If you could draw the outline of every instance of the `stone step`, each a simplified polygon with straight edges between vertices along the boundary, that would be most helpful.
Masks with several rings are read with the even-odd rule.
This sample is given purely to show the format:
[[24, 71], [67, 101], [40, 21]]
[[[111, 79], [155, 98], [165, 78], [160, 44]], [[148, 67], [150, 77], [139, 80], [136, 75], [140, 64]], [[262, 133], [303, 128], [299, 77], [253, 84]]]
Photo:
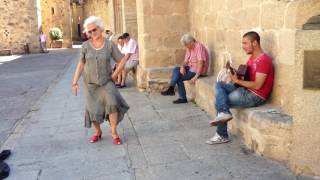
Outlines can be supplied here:
[[0, 49], [0, 56], [8, 56], [12, 55], [12, 50], [10, 49]]
[[[284, 113], [277, 107], [270, 104], [266, 104], [258, 107], [242, 109], [232, 109], [232, 111], [234, 118], [229, 124], [229, 129], [231, 133], [240, 136], [246, 146], [261, 156], [265, 156], [278, 161], [287, 161], [289, 157], [289, 153], [291, 141], [292, 117]], [[188, 98], [195, 101], [199, 107], [209, 113], [213, 118], [216, 114], [214, 106], [215, 97], [214, 96], [214, 88], [215, 77], [208, 77], [200, 78], [194, 85], [187, 81], [185, 83]]]

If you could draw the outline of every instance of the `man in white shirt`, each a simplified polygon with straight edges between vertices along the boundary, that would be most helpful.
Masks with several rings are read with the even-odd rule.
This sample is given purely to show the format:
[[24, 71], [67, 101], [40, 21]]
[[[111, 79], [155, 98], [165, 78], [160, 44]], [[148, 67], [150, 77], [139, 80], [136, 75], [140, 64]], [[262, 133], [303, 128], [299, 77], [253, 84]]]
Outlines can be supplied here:
[[122, 51], [125, 55], [125, 59], [127, 60], [124, 70], [122, 72], [122, 78], [120, 86], [117, 87], [122, 88], [126, 87], [126, 80], [128, 72], [136, 67], [139, 63], [139, 51], [138, 44], [135, 40], [130, 37], [129, 33], [125, 33], [121, 36], [123, 37], [124, 45], [122, 49]]

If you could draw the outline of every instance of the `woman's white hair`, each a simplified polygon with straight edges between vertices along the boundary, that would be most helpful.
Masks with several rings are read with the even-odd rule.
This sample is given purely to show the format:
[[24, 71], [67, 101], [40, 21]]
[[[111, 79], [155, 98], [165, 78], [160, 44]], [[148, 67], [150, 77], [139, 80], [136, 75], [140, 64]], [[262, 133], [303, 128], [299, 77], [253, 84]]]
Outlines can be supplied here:
[[188, 34], [184, 34], [181, 38], [180, 41], [182, 45], [186, 45], [194, 41], [195, 41], [195, 39], [192, 35]]
[[100, 30], [101, 28], [102, 33], [104, 30], [104, 25], [102, 19], [99, 17], [93, 16], [91, 16], [87, 18], [84, 22], [84, 30], [87, 34], [88, 32], [88, 26], [89, 24], [93, 24], [97, 26]]

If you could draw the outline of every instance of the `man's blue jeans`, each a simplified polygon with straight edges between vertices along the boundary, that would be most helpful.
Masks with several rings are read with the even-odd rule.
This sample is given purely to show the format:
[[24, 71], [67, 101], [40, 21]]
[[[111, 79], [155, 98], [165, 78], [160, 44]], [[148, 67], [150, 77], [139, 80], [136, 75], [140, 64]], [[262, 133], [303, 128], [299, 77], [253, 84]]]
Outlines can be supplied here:
[[175, 87], [176, 83], [178, 87], [179, 97], [182, 99], [187, 99], [186, 94], [185, 87], [183, 81], [190, 80], [196, 75], [196, 73], [189, 71], [189, 67], [186, 67], [186, 71], [185, 75], [182, 75], [180, 72], [180, 67], [174, 67], [172, 75], [170, 85], [171, 86]]
[[[241, 107], [245, 108], [258, 106], [264, 103], [266, 101], [261, 98], [248, 90], [242, 87], [238, 87], [231, 83], [217, 82], [215, 88], [215, 94], [216, 100], [215, 105], [217, 113], [222, 112], [231, 114], [230, 109], [230, 108], [237, 107]], [[228, 139], [227, 123], [225, 123], [217, 126], [217, 133], [221, 136]]]

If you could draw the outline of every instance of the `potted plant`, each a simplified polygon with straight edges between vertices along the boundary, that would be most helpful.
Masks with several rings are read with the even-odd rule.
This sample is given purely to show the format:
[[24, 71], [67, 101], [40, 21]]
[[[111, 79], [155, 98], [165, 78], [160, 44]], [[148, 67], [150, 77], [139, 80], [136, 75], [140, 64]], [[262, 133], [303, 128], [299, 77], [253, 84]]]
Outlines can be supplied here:
[[50, 47], [53, 48], [61, 48], [62, 46], [62, 32], [58, 27], [54, 27], [50, 29], [49, 34], [51, 40], [51, 44]]

